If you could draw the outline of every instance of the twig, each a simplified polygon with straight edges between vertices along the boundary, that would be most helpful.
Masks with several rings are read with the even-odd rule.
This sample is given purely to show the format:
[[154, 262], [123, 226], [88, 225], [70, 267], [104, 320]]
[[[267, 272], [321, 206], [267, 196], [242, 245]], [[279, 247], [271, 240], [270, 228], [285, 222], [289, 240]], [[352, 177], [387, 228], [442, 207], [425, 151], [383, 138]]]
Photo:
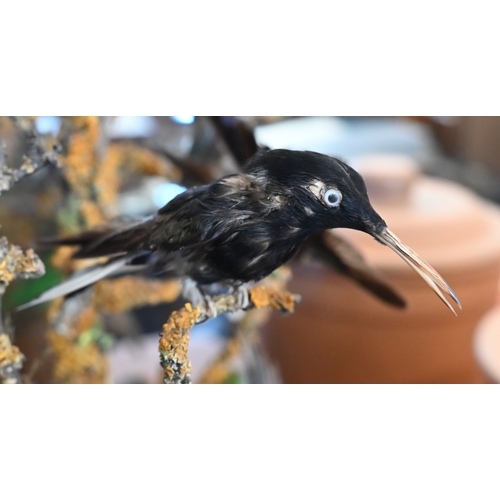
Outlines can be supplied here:
[[12, 117], [13, 121], [20, 130], [24, 133], [26, 141], [25, 153], [23, 156], [23, 162], [21, 166], [14, 169], [7, 166], [7, 151], [5, 141], [0, 140], [0, 193], [7, 191], [18, 181], [27, 175], [31, 174], [40, 168], [51, 166], [59, 167], [58, 157], [60, 152], [60, 147], [55, 144], [51, 150], [46, 150], [40, 137], [36, 130], [33, 120], [27, 118], [17, 117]]

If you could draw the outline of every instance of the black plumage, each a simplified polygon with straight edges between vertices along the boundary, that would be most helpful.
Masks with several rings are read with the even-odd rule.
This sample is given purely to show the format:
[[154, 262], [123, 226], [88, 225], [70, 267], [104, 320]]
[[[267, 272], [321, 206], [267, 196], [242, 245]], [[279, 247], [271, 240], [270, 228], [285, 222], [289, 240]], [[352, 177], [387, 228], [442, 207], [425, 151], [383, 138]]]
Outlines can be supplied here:
[[[331, 228], [342, 227], [364, 231], [390, 247], [417, 270], [448, 306], [453, 309], [441, 292], [445, 291], [458, 303], [454, 294], [441, 277], [396, 238], [370, 204], [363, 179], [356, 171], [338, 159], [314, 152], [266, 149], [259, 151], [246, 162], [242, 173], [226, 176], [210, 184], [189, 190], [179, 195], [162, 208], [153, 217], [122, 227], [106, 227], [93, 229], [74, 236], [52, 241], [56, 245], [79, 245], [75, 258], [110, 257], [108, 264], [92, 271], [100, 279], [107, 265], [114, 273], [123, 266], [146, 264], [153, 274], [167, 273], [194, 280], [199, 286], [221, 283], [236, 286], [262, 279], [291, 258], [306, 239], [312, 235]], [[37, 303], [54, 298], [54, 292], [49, 291], [32, 303]], [[90, 273], [81, 283], [86, 286], [94, 281]], [[68, 286], [61, 292], [68, 293]]]

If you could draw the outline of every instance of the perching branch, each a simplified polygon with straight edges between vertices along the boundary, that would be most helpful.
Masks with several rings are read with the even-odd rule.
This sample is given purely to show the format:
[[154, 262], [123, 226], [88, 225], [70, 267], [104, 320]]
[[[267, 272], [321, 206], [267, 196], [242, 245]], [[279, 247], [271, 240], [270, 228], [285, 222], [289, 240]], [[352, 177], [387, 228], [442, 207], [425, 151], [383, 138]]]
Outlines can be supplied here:
[[[191, 383], [191, 364], [187, 355], [190, 329], [196, 324], [206, 320], [206, 312], [200, 307], [194, 308], [188, 303], [181, 309], [172, 313], [167, 323], [164, 325], [159, 347], [160, 355], [160, 363], [164, 370], [164, 384], [186, 384]], [[249, 295], [251, 307], [256, 308], [270, 307], [289, 313], [293, 312], [295, 305], [299, 302], [300, 297], [285, 291], [278, 291], [262, 286], [256, 286], [249, 289]], [[237, 298], [233, 295], [221, 295], [213, 298], [213, 300], [217, 315], [240, 310], [237, 302]]]

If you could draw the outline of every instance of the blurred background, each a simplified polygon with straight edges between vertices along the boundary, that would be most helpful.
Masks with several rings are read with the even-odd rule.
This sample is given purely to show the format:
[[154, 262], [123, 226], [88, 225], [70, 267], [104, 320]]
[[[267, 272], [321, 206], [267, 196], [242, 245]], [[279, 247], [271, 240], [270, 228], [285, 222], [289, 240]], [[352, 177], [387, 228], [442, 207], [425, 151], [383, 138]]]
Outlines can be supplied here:
[[45, 304], [16, 313], [15, 309], [77, 270], [68, 252], [41, 248], [37, 242], [45, 237], [70, 233], [115, 218], [135, 218], [150, 215], [183, 190], [238, 171], [259, 146], [315, 151], [341, 158], [364, 176], [372, 203], [394, 233], [434, 267], [454, 289], [464, 308], [456, 318], [440, 301], [421, 278], [396, 255], [364, 234], [347, 230], [334, 231], [362, 254], [370, 266], [409, 303], [405, 310], [392, 307], [329, 266], [327, 261], [313, 258], [295, 259], [272, 279], [303, 299], [291, 316], [265, 310], [219, 317], [192, 329], [189, 347], [193, 383], [486, 383], [500, 381], [500, 314], [497, 309], [500, 271], [500, 117], [95, 117], [46, 117], [0, 118], [0, 164], [11, 171], [31, 160], [44, 164], [0, 195], [1, 234], [23, 249], [34, 248], [45, 264], [47, 273], [38, 279], [13, 281], [3, 296], [3, 326], [12, 342], [23, 353], [22, 380], [29, 383], [160, 383], [163, 378], [158, 356], [158, 337], [171, 312], [184, 305], [177, 283], [122, 282], [94, 288], [95, 297], [71, 315], [59, 304]]

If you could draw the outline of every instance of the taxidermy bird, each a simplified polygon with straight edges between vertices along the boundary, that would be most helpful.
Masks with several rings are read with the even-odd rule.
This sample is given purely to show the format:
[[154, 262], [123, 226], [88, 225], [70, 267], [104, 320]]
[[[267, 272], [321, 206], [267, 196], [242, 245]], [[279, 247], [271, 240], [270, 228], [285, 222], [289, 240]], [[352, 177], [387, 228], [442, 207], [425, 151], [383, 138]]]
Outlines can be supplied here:
[[187, 279], [186, 295], [195, 302], [204, 301], [210, 311], [210, 294], [214, 285], [230, 287], [243, 308], [248, 304], [247, 284], [263, 279], [291, 258], [305, 240], [331, 228], [349, 228], [365, 232], [393, 250], [419, 274], [450, 309], [455, 312], [446, 294], [461, 308], [457, 297], [441, 276], [395, 236], [370, 204], [365, 184], [359, 173], [338, 159], [314, 152], [279, 149], [259, 151], [246, 162], [241, 173], [226, 176], [207, 185], [191, 189], [177, 196], [151, 217], [120, 227], [115, 226], [97, 227], [72, 236], [51, 241], [54, 245], [74, 245], [79, 247], [73, 258], [109, 257], [108, 262], [85, 269], [21, 308], [28, 307], [74, 292], [108, 276], [134, 268], [147, 269], [154, 275], [168, 274]]

